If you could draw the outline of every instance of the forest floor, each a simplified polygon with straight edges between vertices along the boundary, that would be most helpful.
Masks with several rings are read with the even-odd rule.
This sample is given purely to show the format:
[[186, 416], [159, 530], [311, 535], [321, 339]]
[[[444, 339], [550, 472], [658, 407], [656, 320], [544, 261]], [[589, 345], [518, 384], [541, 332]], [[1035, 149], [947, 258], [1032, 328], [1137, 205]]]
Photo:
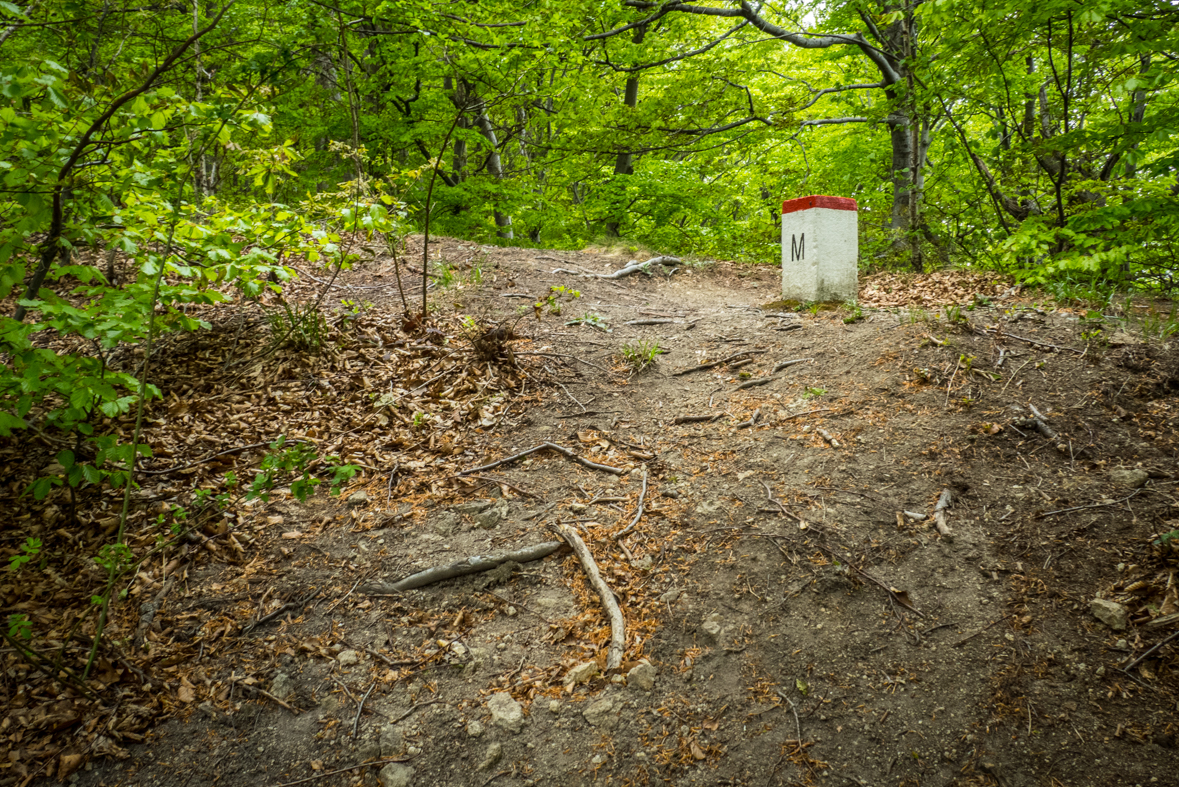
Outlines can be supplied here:
[[[561, 252], [489, 247], [441, 238], [436, 248], [449, 286], [433, 291], [437, 340], [414, 338], [384, 257], [340, 274], [328, 297], [339, 342], [328, 360], [283, 349], [230, 376], [225, 354], [266, 345], [267, 324], [230, 310], [213, 320], [224, 340], [178, 339], [161, 349], [169, 375], [150, 435], [155, 473], [140, 491], [145, 545], [155, 508], [256, 454], [238, 448], [285, 433], [365, 466], [339, 499], [320, 492], [304, 505], [283, 494], [235, 510], [188, 547], [145, 562], [116, 616], [102, 704], [73, 700], [7, 651], [0, 786], [53, 776], [78, 785], [632, 785], [1179, 785], [1179, 547], [1162, 536], [1179, 528], [1179, 348], [1134, 312], [1096, 324], [1004, 284], [961, 274], [870, 277], [862, 289], [863, 318], [847, 324], [847, 309], [784, 310], [777, 269], [719, 263], [605, 280], [554, 270], [612, 273], [628, 261], [609, 251]], [[384, 586], [419, 570], [555, 541], [558, 524], [578, 531], [626, 619], [622, 667], [605, 671], [611, 626], [578, 558], [563, 548], [546, 557], [397, 592]], [[547, 448], [474, 473], [470, 471], [548, 442], [615, 471], [596, 469]], [[658, 345], [657, 362], [638, 372], [623, 357]], [[52, 449], [22, 446], [30, 468], [52, 460]], [[6, 607], [24, 592], [6, 579]], [[394, 377], [399, 357], [420, 366]], [[150, 599], [156, 616], [135, 633]]]

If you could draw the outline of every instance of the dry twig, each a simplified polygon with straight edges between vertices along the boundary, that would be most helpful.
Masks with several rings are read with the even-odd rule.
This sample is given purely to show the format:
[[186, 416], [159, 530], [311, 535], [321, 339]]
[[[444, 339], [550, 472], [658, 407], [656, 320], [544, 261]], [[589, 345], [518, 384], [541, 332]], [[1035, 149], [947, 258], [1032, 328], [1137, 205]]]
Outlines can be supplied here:
[[607, 657], [606, 670], [616, 670], [621, 664], [625, 646], [625, 621], [612, 591], [602, 578], [597, 564], [587, 546], [574, 529], [566, 525], [558, 524], [553, 527], [576, 554], [591, 585], [598, 594], [611, 627], [611, 640]]
[[477, 555], [443, 566], [439, 566], [421, 571], [392, 583], [370, 583], [360, 587], [360, 592], [372, 595], [390, 595], [425, 586], [449, 579], [490, 570], [506, 562], [525, 563], [541, 559], [557, 551], [561, 546], [560, 542], [554, 541], [534, 545], [510, 552], [488, 555]]

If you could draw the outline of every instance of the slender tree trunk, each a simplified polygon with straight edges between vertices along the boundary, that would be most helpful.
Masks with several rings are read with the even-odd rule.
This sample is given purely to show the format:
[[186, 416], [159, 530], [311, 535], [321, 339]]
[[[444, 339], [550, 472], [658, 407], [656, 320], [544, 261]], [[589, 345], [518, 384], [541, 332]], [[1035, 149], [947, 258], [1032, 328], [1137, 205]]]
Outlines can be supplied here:
[[[486, 105], [481, 100], [478, 105], [478, 113], [475, 118], [474, 123], [490, 147], [490, 152], [487, 162], [487, 167], [489, 171], [497, 181], [502, 182], [505, 178], [497, 137], [486, 110]], [[494, 213], [494, 220], [497, 227], [497, 234], [501, 239], [514, 239], [511, 216], [503, 213], [497, 204], [493, 209]]]
[[[633, 175], [634, 153], [630, 151], [620, 151], [617, 155], [614, 170], [615, 178]], [[637, 108], [639, 80], [637, 74], [633, 74], [626, 79], [624, 91], [624, 105], [633, 110]], [[625, 209], [619, 206], [615, 214], [606, 224], [606, 232], [609, 237], [619, 237], [621, 226], [625, 217], [620, 213]], [[646, 24], [635, 28], [633, 39], [634, 44], [641, 44], [645, 36], [646, 30]]]

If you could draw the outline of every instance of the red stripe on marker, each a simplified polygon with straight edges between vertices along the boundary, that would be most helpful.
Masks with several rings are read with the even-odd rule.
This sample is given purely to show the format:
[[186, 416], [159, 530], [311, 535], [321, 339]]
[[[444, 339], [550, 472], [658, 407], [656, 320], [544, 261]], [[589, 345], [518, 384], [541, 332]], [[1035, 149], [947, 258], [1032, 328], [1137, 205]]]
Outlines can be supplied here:
[[783, 215], [813, 208], [825, 208], [838, 210], [857, 211], [857, 204], [854, 199], [841, 197], [814, 195], [784, 201], [782, 211]]

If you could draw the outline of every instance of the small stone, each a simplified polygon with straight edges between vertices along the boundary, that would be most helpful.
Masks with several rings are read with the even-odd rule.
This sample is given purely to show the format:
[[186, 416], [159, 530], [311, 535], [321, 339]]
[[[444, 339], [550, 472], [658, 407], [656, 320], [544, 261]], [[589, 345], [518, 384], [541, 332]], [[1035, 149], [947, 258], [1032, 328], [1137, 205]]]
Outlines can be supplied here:
[[219, 714], [215, 706], [211, 703], [206, 701], [199, 704], [197, 709], [211, 719], [216, 719]]
[[660, 601], [669, 604], [676, 601], [680, 596], [682, 592], [678, 589], [672, 589], [667, 591], [660, 596]]
[[382, 756], [387, 757], [396, 757], [401, 755], [405, 745], [404, 732], [398, 725], [388, 724], [381, 728], [379, 736], [379, 743]]
[[681, 498], [681, 494], [678, 490], [672, 489], [661, 491], [662, 496], [673, 500]]
[[700, 628], [700, 630], [705, 640], [714, 644], [719, 641], [723, 633], [723, 628], [721, 624], [722, 616], [718, 613], [711, 613]]
[[449, 536], [459, 529], [459, 520], [456, 514], [444, 512], [435, 520], [431, 527], [436, 534], [442, 536]]
[[588, 505], [580, 503], [573, 503], [569, 505], [569, 510], [573, 513], [578, 514], [585, 513], [588, 509]]
[[654, 666], [648, 663], [640, 663], [629, 671], [626, 677], [628, 686], [646, 691], [650, 691], [653, 689], [657, 672]]
[[472, 720], [467, 723], [466, 730], [468, 735], [473, 738], [480, 738], [484, 733], [485, 729], [482, 723], [477, 720]]
[[1149, 474], [1144, 469], [1136, 468], [1114, 467], [1109, 470], [1108, 473], [1111, 480], [1118, 485], [1129, 488], [1139, 488], [1145, 485], [1149, 479]]
[[615, 707], [614, 702], [608, 698], [602, 698], [590, 704], [583, 712], [583, 716], [588, 724], [594, 727], [611, 728], [617, 723], [617, 715], [613, 712]]
[[290, 675], [284, 672], [279, 672], [275, 674], [270, 687], [270, 693], [280, 699], [285, 699], [291, 695], [295, 689], [294, 683]]
[[336, 658], [337, 662], [342, 666], [352, 666], [357, 664], [360, 660], [358, 651], [352, 650], [344, 650], [339, 653]]
[[591, 661], [579, 664], [571, 668], [566, 674], [564, 678], [564, 684], [568, 687], [574, 686], [588, 681], [595, 677], [599, 672], [599, 667], [596, 662]]
[[649, 556], [644, 556], [637, 559], [631, 564], [633, 568], [642, 571], [649, 571], [653, 565], [653, 559]]
[[497, 527], [502, 519], [497, 509], [491, 509], [473, 517], [477, 527], [487, 530], [493, 529]]
[[391, 763], [382, 768], [378, 777], [382, 787], [407, 787], [411, 783], [414, 772], [413, 768], [402, 763]]
[[1128, 611], [1125, 606], [1105, 599], [1095, 598], [1090, 601], [1090, 608], [1093, 615], [1114, 631], [1122, 631], [1128, 627]]
[[524, 726], [523, 708], [520, 703], [515, 700], [507, 692], [500, 692], [493, 695], [487, 702], [487, 706], [492, 716], [491, 723], [514, 734], [520, 733]]
[[716, 500], [708, 500], [700, 503], [695, 509], [695, 513], [705, 515], [711, 515], [721, 510], [724, 506], [723, 502]]
[[548, 706], [549, 711], [554, 714], [559, 714], [561, 711], [561, 705], [560, 701], [556, 700], [551, 700]]
[[502, 744], [498, 742], [493, 742], [488, 748], [482, 761], [478, 767], [478, 771], [485, 771], [490, 769], [496, 765], [503, 756]]
[[1124, 651], [1129, 650], [1128, 640], [1124, 639], [1119, 639], [1114, 646], [1115, 649]]
[[368, 493], [362, 490], [352, 493], [347, 499], [347, 505], [355, 507], [356, 506], [367, 504], [370, 499]]
[[597, 754], [592, 757], [590, 761], [591, 765], [596, 767], [599, 766], [605, 762], [607, 758], [601, 754]]
[[375, 741], [369, 741], [359, 747], [358, 752], [361, 761], [375, 760], [381, 758], [381, 748], [379, 743]]
[[451, 507], [451, 511], [460, 515], [473, 515], [481, 513], [492, 507], [495, 501], [488, 499], [482, 499], [458, 505]]

